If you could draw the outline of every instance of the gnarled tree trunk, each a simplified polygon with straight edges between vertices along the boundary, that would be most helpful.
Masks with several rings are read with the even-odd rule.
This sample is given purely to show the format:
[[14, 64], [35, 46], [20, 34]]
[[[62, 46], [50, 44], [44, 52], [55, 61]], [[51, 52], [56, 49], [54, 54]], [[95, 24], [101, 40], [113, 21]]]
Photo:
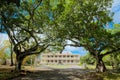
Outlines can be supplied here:
[[21, 68], [24, 57], [21, 57], [21, 55], [17, 55], [16, 58], [16, 62], [15, 71], [21, 71]]
[[104, 63], [102, 59], [103, 58], [98, 57], [97, 59], [96, 66], [96, 71], [99, 72], [105, 72], [106, 70], [105, 64]]
[[13, 58], [13, 46], [11, 42], [10, 41], [11, 45], [11, 65], [9, 66], [13, 66], [14, 65]]
[[13, 66], [14, 65], [13, 58], [13, 53], [11, 51], [11, 65], [9, 66]]

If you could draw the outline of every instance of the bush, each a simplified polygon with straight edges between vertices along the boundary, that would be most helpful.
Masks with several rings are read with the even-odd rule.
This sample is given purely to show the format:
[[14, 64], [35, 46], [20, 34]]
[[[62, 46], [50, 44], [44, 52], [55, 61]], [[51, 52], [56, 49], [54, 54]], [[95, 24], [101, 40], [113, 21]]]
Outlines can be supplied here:
[[[32, 56], [28, 56], [24, 59], [22, 64], [25, 65], [31, 65], [31, 62], [33, 66], [35, 55], [30, 55]], [[32, 63], [31, 61], [32, 58]]]
[[93, 58], [89, 53], [87, 54], [86, 55], [81, 57], [80, 60], [81, 64], [85, 63], [88, 64], [92, 64], [92, 66], [95, 62], [95, 58]]

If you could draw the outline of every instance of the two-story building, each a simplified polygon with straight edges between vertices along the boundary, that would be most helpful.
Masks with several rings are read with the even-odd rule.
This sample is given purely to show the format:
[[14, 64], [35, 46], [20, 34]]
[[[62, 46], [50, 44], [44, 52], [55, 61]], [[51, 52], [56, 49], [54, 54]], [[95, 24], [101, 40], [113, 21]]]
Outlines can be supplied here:
[[80, 63], [80, 55], [76, 54], [64, 53], [65, 54], [55, 53], [56, 54], [50, 53], [46, 53], [48, 54], [41, 54], [40, 64], [75, 64], [73, 65], [78, 64]]

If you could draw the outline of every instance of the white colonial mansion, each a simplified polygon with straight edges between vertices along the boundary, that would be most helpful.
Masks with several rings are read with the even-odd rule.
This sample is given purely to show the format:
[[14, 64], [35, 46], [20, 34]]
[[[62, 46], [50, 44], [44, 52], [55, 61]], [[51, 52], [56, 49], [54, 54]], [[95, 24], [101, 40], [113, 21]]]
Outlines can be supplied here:
[[80, 55], [76, 54], [64, 53], [63, 54], [57, 53], [43, 53], [45, 54], [41, 54], [40, 59], [40, 64], [74, 64], [75, 65], [80, 63]]

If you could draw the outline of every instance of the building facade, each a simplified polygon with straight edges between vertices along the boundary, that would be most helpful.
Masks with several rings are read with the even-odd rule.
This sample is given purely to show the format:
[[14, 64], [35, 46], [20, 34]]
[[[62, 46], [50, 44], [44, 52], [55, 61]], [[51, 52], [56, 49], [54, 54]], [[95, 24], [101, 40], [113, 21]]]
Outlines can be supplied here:
[[55, 54], [50, 53], [46, 54], [41, 54], [40, 63], [41, 64], [75, 64], [73, 65], [78, 64], [80, 63], [80, 55], [76, 54], [68, 54], [70, 53], [63, 54], [57, 53]]

